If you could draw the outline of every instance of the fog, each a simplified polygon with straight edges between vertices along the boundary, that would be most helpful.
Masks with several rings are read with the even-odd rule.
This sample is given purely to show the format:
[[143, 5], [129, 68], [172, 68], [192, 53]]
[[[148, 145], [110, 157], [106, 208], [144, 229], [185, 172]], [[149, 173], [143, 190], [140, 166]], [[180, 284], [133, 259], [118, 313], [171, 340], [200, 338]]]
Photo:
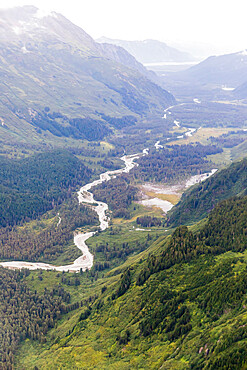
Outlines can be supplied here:
[[[68, 1], [52, 0], [33, 0], [29, 3], [47, 11], [54, 10], [62, 14], [81, 27], [94, 38], [102, 36], [130, 40], [156, 39], [185, 50], [205, 56], [209, 55], [239, 51], [247, 48], [246, 35], [247, 31], [246, 14], [246, 4], [244, 0], [227, 1], [219, 0], [200, 1], [196, 0], [155, 0], [151, 1], [145, 0], [117, 0], [84, 0], [80, 2], [73, 0]], [[0, 7], [7, 7], [27, 5], [27, 0], [1, 0]]]

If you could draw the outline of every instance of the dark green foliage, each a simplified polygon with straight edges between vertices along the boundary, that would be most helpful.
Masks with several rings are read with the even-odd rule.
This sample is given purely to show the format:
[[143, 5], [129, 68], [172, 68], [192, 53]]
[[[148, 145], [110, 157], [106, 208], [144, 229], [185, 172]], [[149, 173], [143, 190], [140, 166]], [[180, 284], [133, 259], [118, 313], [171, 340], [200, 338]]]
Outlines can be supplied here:
[[233, 163], [230, 167], [222, 170], [218, 173], [184, 193], [180, 201], [169, 213], [169, 224], [176, 226], [183, 224], [190, 223], [194, 221], [199, 220], [207, 216], [208, 214], [216, 205], [220, 201], [242, 193], [247, 190], [247, 160], [246, 158], [237, 163]]
[[124, 116], [120, 118], [112, 117], [101, 114], [101, 117], [112, 126], [116, 127], [118, 129], [122, 129], [123, 127], [127, 127], [133, 125], [135, 125], [137, 121], [137, 118], [133, 116]]
[[99, 201], [102, 201], [108, 204], [109, 209], [113, 211], [113, 216], [118, 217], [129, 218], [129, 213], [127, 209], [136, 197], [138, 189], [130, 184], [130, 180], [127, 176], [123, 175], [115, 178], [107, 182], [103, 182], [103, 183], [93, 188], [94, 198]]
[[195, 235], [185, 226], [178, 227], [172, 235], [170, 240], [162, 253], [158, 256], [151, 255], [145, 267], [140, 273], [137, 279], [137, 284], [141, 285], [154, 273], [168, 268], [177, 263], [187, 262], [201, 254], [210, 254], [215, 255], [229, 251], [234, 251], [239, 252], [244, 251], [247, 247], [247, 196], [239, 199], [232, 198], [221, 203], [212, 211], [206, 224], [199, 233]]
[[31, 230], [21, 229], [17, 227], [0, 229], [0, 258], [5, 259], [31, 261], [41, 261], [50, 262], [55, 259], [64, 252], [64, 248], [67, 243], [73, 240], [74, 230], [85, 225], [96, 225], [98, 222], [98, 217], [94, 211], [80, 204], [77, 199], [72, 199], [59, 208], [59, 216], [62, 220], [58, 225], [58, 216], [56, 219], [51, 225], [37, 232]]
[[90, 316], [91, 312], [91, 307], [86, 308], [80, 315], [79, 320], [80, 321], [85, 320]]
[[118, 288], [116, 292], [116, 297], [120, 297], [122, 295], [129, 289], [131, 282], [131, 276], [130, 269], [127, 269], [121, 276], [120, 282], [120, 286]]
[[242, 299], [245, 294], [247, 290], [247, 270], [236, 276], [232, 276], [228, 278], [219, 279], [215, 282], [213, 282], [206, 287], [202, 288], [204, 294], [200, 294], [197, 300], [200, 308], [202, 308], [208, 315], [215, 319], [219, 318], [223, 313], [240, 306]]
[[229, 148], [233, 148], [233, 147], [238, 145], [244, 141], [247, 137], [247, 132], [243, 130], [238, 130], [240, 131], [229, 131], [229, 132], [218, 137], [211, 137], [209, 138], [211, 142], [216, 143], [214, 144], [219, 145], [222, 147]]
[[0, 165], [0, 212], [1, 216], [0, 223], [0, 227], [12, 226], [19, 223], [33, 219], [51, 209], [56, 205], [62, 203], [65, 199], [69, 198], [78, 185], [87, 182], [91, 176], [91, 172], [83, 163], [70, 153], [57, 150], [39, 154], [20, 160], [14, 160], [2, 157]]
[[120, 334], [122, 335], [117, 336], [117, 340], [119, 345], [124, 345], [128, 343], [130, 339], [130, 333], [128, 329], [124, 331], [122, 331], [124, 332]]
[[143, 217], [138, 217], [136, 220], [137, 224], [141, 225], [142, 227], [146, 227], [161, 226], [162, 224], [162, 219], [160, 218], [148, 216], [141, 216]]
[[97, 121], [90, 118], [74, 118], [69, 121], [72, 127], [77, 129], [78, 133], [75, 135], [77, 139], [85, 138], [88, 140], [102, 140], [105, 136], [110, 134], [111, 130], [105, 126], [104, 127], [103, 122]]
[[[93, 253], [97, 253], [97, 258], [91, 271], [93, 270], [100, 271], [111, 268], [117, 266], [126, 260], [128, 256], [135, 253], [136, 254], [148, 248], [152, 242], [152, 238], [151, 238], [148, 233], [147, 237], [140, 240], [137, 238], [128, 242], [128, 241], [121, 243], [108, 243], [108, 242], [97, 245], [92, 249]], [[116, 233], [110, 230], [109, 231], [109, 237]], [[90, 249], [94, 247], [90, 246]], [[98, 262], [99, 258], [101, 262]]]
[[[247, 269], [244, 256], [225, 251], [244, 251], [241, 235], [246, 235], [247, 225], [246, 211], [247, 207], [247, 197], [230, 199], [219, 204], [211, 213], [208, 220], [194, 233], [185, 226], [178, 227], [170, 237], [158, 240], [152, 247], [153, 254], [144, 253], [141, 259], [137, 259], [124, 270], [116, 284], [113, 279], [100, 281], [101, 296], [87, 302], [87, 306], [82, 313], [78, 324], [66, 343], [75, 350], [86, 340], [87, 345], [94, 348], [96, 356], [99, 350], [110, 354], [106, 362], [100, 360], [98, 367], [122, 365], [123, 351], [127, 350], [132, 368], [151, 368], [155, 360], [160, 368], [166, 364], [174, 368], [186, 366], [192, 369], [245, 369], [247, 356], [246, 350], [247, 338], [246, 313]], [[50, 344], [43, 349], [51, 358], [56, 353]], [[100, 253], [106, 253], [106, 246], [100, 245]], [[101, 336], [97, 333], [99, 328], [103, 328]], [[64, 349], [63, 344], [58, 347], [59, 351]], [[121, 268], [113, 271], [117, 275]], [[142, 356], [142, 361], [134, 362]], [[230, 237], [235, 231], [235, 238]], [[69, 354], [66, 359], [70, 360]]]
[[55, 322], [60, 318], [62, 314], [79, 307], [78, 304], [72, 305], [67, 305], [70, 300], [70, 295], [65, 292], [63, 288], [59, 286], [51, 291], [45, 290], [43, 294], [39, 294], [30, 291], [22, 279], [29, 274], [29, 270], [13, 271], [1, 267], [0, 270], [0, 369], [13, 369], [14, 353], [19, 343], [27, 338], [39, 340], [43, 344], [46, 340], [45, 336], [49, 328], [54, 327]]
[[160, 287], [155, 286], [155, 290], [151, 283], [147, 285], [147, 290], [145, 293], [145, 306], [142, 313], [139, 326], [141, 334], [145, 337], [153, 334], [155, 330], [159, 332], [167, 333], [168, 340], [173, 341], [175, 340], [192, 329], [191, 323], [190, 325], [191, 316], [188, 308], [184, 303], [186, 297], [168, 289], [161, 285]]
[[171, 238], [170, 241], [164, 251], [158, 256], [151, 255], [147, 262], [147, 266], [142, 270], [137, 279], [137, 285], [143, 285], [148, 278], [153, 274], [162, 270], [170, 268], [173, 264], [179, 263], [183, 261], [188, 261], [198, 254], [203, 252], [201, 250], [197, 250], [195, 246], [195, 240], [193, 235], [186, 226], [181, 226], [176, 229]]
[[247, 343], [246, 341], [242, 343], [241, 342], [234, 346], [232, 346], [228, 349], [216, 356], [214, 356], [210, 358], [208, 364], [203, 368], [206, 370], [217, 370], [215, 369], [224, 370], [233, 370], [246, 369], [247, 363]]
[[45, 110], [39, 113], [36, 112], [35, 116], [31, 119], [31, 123], [35, 126], [41, 129], [50, 131], [53, 135], [61, 137], [61, 136], [70, 137], [77, 139], [97, 140], [101, 140], [107, 135], [111, 133], [111, 130], [105, 126], [103, 121], [95, 120], [91, 118], [76, 118], [70, 119], [64, 115], [57, 112], [49, 113]]
[[206, 171], [212, 168], [212, 164], [204, 158], [208, 155], [219, 153], [223, 150], [215, 146], [196, 144], [197, 145], [173, 145], [168, 149], [164, 148], [157, 151], [151, 151], [149, 155], [143, 157], [138, 161], [139, 165], [134, 171], [136, 177], [144, 181], [171, 182], [175, 180], [186, 178], [192, 175], [196, 175]]
[[237, 252], [243, 252], [247, 247], [247, 196], [240, 198], [233, 198], [226, 200], [218, 205], [210, 214], [207, 223], [200, 233], [199, 237], [202, 243], [208, 247], [210, 252], [216, 254], [231, 250]]

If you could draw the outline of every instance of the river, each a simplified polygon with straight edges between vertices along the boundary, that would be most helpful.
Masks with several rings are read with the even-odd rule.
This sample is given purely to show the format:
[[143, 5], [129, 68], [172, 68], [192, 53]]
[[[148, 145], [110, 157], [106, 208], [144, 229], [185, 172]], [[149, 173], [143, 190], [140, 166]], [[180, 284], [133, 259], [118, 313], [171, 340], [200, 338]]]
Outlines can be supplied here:
[[[130, 155], [124, 155], [121, 159], [124, 163], [126, 167], [116, 170], [102, 173], [98, 179], [81, 187], [77, 194], [79, 203], [87, 204], [94, 209], [98, 216], [100, 225], [99, 228], [103, 231], [108, 228], [110, 219], [107, 215], [108, 205], [103, 202], [99, 202], [95, 200], [93, 194], [89, 191], [91, 188], [111, 179], [123, 173], [127, 173], [136, 166], [139, 165], [134, 160], [149, 154], [149, 149], [145, 148], [142, 153]], [[90, 252], [86, 243], [86, 240], [93, 236], [95, 232], [82, 233], [80, 232], [74, 235], [74, 243], [83, 254], [72, 263], [72, 264], [60, 266], [39, 262], [14, 261], [2, 262], [0, 264], [1, 266], [12, 269], [16, 269], [27, 268], [31, 270], [41, 269], [46, 270], [50, 270], [72, 272], [78, 272], [82, 269], [84, 271], [92, 268], [94, 257]], [[188, 185], [204, 180], [203, 176], [207, 177], [214, 173], [217, 170], [212, 170], [212, 172], [198, 176], [191, 177], [191, 184], [188, 180]], [[160, 205], [161, 200], [157, 198], [149, 199], [148, 202], [162, 208]], [[166, 212], [173, 207], [169, 201], [162, 201], [167, 203], [162, 205], [166, 208], [162, 209]], [[163, 147], [159, 141], [155, 144], [156, 150]], [[59, 218], [58, 225], [60, 224], [61, 219], [58, 213]], [[191, 135], [194, 131], [191, 130]]]
[[[98, 216], [100, 224], [99, 227], [102, 231], [109, 227], [109, 217], [105, 214], [109, 207], [106, 203], [95, 201], [93, 194], [89, 190], [93, 187], [111, 179], [123, 173], [127, 173], [138, 164], [134, 161], [142, 156], [147, 154], [148, 150], [144, 150], [142, 154], [126, 155], [121, 158], [125, 165], [125, 167], [117, 170], [105, 172], [101, 174], [99, 179], [83, 186], [78, 192], [78, 202], [87, 204], [94, 209]], [[87, 269], [92, 269], [94, 256], [90, 252], [86, 243], [86, 240], [93, 236], [96, 232], [88, 232], [86, 233], [78, 233], [74, 235], [74, 244], [82, 251], [82, 255], [69, 265], [57, 266], [50, 264], [38, 262], [12, 261], [0, 263], [1, 266], [12, 269], [16, 269], [27, 268], [31, 270], [41, 269], [46, 270], [64, 271], [71, 272], [79, 272], [82, 268], [83, 272]], [[58, 225], [61, 221], [61, 218], [59, 217]]]

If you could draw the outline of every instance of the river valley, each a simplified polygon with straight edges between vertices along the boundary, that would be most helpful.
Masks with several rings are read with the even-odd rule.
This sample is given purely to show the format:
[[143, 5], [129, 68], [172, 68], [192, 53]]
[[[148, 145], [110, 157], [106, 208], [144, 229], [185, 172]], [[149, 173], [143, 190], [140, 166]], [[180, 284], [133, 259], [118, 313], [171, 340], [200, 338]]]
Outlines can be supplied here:
[[[107, 214], [108, 206], [105, 202], [95, 201], [93, 193], [89, 191], [94, 187], [123, 173], [127, 173], [136, 166], [139, 164], [134, 161], [142, 156], [148, 155], [149, 149], [147, 148], [141, 153], [129, 155], [124, 155], [121, 159], [125, 165], [123, 168], [102, 173], [98, 179], [81, 187], [77, 194], [79, 203], [82, 203], [94, 209], [98, 216], [99, 220], [99, 229], [102, 231], [106, 230], [109, 226], [110, 217]], [[41, 262], [13, 261], [1, 262], [0, 265], [7, 268], [16, 269], [26, 268], [32, 270], [40, 269], [47, 270], [74, 272], [84, 271], [93, 267], [94, 256], [90, 252], [86, 243], [87, 240], [95, 234], [93, 231], [84, 233], [80, 232], [74, 234], [74, 243], [78, 249], [82, 252], [82, 255], [71, 264], [59, 266]], [[200, 181], [202, 181], [217, 171], [214, 169], [209, 173], [193, 176], [186, 183], [170, 186], [162, 186], [150, 184], [143, 185], [143, 189], [152, 190], [155, 195], [147, 198], [139, 202], [145, 206], [152, 207], [157, 207], [162, 209], [164, 213], [168, 212], [175, 204], [167, 200], [165, 200], [158, 194], [174, 194], [180, 197], [182, 193], [187, 187], [191, 186]], [[162, 146], [156, 143], [155, 146], [157, 150]], [[61, 219], [58, 213], [59, 218], [58, 225], [61, 223]]]

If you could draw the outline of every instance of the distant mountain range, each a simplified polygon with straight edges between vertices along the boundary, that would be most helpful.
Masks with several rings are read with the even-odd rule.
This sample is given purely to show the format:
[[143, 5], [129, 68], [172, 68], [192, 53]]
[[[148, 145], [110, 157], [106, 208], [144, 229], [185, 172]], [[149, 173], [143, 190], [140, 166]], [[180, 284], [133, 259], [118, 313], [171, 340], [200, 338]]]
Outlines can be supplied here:
[[174, 97], [152, 81], [148, 77], [156, 79], [155, 75], [147, 70], [122, 48], [96, 43], [87, 33], [60, 14], [53, 12], [45, 15], [34, 6], [26, 6], [0, 11], [0, 80], [1, 96], [0, 100], [1, 136], [6, 140], [26, 140], [27, 136], [32, 135], [36, 140], [40, 133], [48, 131], [54, 135], [96, 140], [111, 132], [110, 118], [115, 117], [121, 120], [121, 117], [131, 116], [130, 121], [136, 120], [143, 116], [159, 114], [166, 107], [175, 103]]
[[123, 48], [129, 52], [132, 55], [140, 62], [144, 64], [163, 62], [190, 62], [196, 59], [190, 54], [169, 46], [166, 43], [155, 40], [131, 41], [121, 40], [117, 39], [113, 39], [102, 37], [96, 40], [96, 41], [100, 43], [114, 44]]
[[247, 99], [247, 81], [245, 82], [236, 88], [233, 92], [234, 96], [239, 99]]
[[185, 70], [174, 73], [163, 77], [164, 84], [169, 87], [172, 93], [176, 94], [179, 98], [181, 94], [193, 96], [199, 92], [202, 98], [207, 95], [207, 92], [211, 91], [214, 95], [214, 97], [223, 97], [224, 95], [242, 99], [247, 98], [247, 49], [239, 52], [217, 56], [212, 56], [197, 64]]
[[217, 56], [212, 56], [207, 59], [183, 72], [179, 73], [179, 77], [183, 77], [184, 80], [192, 80], [197, 83], [210, 84], [225, 84], [232, 87], [236, 87], [241, 84], [245, 81], [247, 81], [247, 51], [243, 51], [241, 52]]

